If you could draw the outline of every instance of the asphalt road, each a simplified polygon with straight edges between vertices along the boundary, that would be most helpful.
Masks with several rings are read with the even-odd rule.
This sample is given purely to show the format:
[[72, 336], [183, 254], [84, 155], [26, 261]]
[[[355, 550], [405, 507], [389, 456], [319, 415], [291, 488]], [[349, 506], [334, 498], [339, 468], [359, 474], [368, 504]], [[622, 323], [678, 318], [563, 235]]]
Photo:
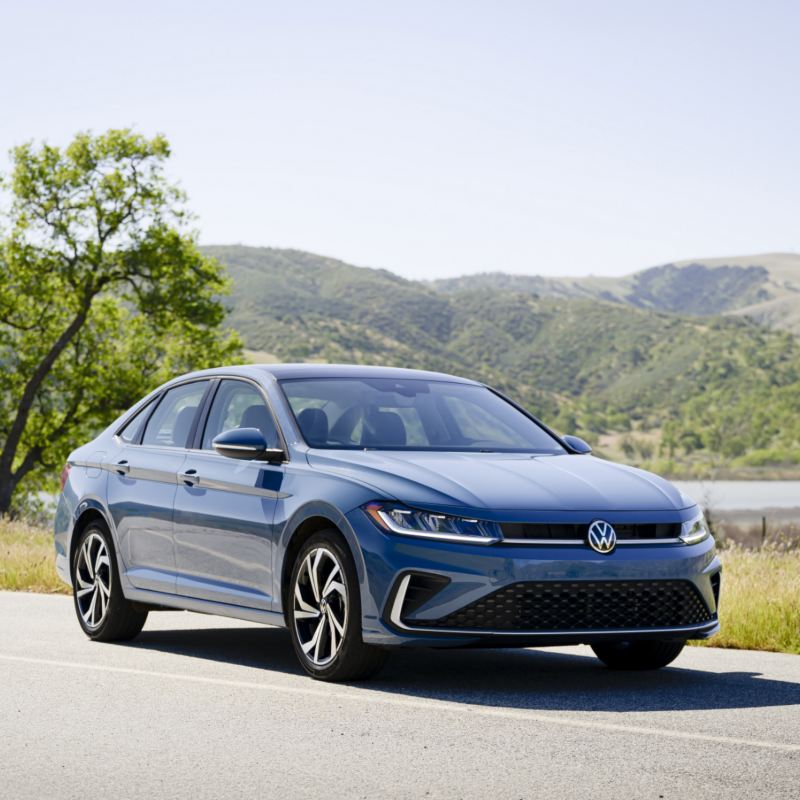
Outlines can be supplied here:
[[88, 642], [77, 625], [69, 597], [0, 593], [0, 798], [256, 798], [539, 798], [773, 798], [800, 798], [800, 656], [691, 648], [671, 668], [652, 674], [624, 674], [605, 671], [583, 646], [555, 650], [398, 651], [378, 679], [364, 685], [330, 685], [314, 682], [299, 673], [286, 631], [182, 612], [155, 612], [134, 644], [113, 645]]

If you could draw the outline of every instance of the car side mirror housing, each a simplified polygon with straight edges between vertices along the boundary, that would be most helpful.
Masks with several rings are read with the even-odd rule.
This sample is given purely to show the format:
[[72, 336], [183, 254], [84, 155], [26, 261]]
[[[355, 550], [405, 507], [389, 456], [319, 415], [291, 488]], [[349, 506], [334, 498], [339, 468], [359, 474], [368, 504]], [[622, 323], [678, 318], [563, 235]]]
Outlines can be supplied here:
[[578, 436], [570, 435], [566, 435], [562, 437], [563, 440], [574, 454], [588, 454], [592, 452], [592, 447], [585, 441]]
[[271, 462], [281, 461], [285, 460], [285, 451], [280, 448], [270, 448], [262, 432], [256, 428], [236, 428], [221, 433], [212, 440], [212, 446], [218, 454], [231, 458], [241, 460], [261, 460]]

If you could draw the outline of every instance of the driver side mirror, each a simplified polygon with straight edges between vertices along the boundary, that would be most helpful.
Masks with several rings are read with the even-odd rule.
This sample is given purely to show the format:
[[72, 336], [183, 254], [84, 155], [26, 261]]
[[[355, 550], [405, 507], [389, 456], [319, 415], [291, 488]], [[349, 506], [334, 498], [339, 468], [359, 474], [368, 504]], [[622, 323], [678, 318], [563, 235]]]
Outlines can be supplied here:
[[280, 448], [270, 448], [262, 432], [256, 428], [236, 428], [221, 433], [213, 439], [212, 446], [218, 454], [231, 458], [241, 460], [261, 460], [272, 462], [285, 460], [285, 452]]
[[592, 447], [585, 441], [579, 437], [572, 435], [566, 435], [561, 438], [564, 441], [574, 454], [588, 454], [592, 452]]

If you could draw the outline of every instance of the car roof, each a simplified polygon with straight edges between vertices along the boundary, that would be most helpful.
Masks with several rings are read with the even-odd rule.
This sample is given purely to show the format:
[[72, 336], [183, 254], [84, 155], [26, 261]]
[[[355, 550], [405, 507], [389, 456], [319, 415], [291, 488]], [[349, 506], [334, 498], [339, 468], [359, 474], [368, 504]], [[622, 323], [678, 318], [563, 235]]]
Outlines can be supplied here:
[[480, 385], [477, 381], [444, 373], [393, 367], [339, 364], [287, 363], [283, 364], [260, 364], [228, 366], [204, 370], [181, 376], [183, 380], [189, 377], [236, 375], [255, 377], [259, 374], [267, 374], [278, 380], [291, 379], [332, 378], [366, 378], [411, 379], [441, 381]]

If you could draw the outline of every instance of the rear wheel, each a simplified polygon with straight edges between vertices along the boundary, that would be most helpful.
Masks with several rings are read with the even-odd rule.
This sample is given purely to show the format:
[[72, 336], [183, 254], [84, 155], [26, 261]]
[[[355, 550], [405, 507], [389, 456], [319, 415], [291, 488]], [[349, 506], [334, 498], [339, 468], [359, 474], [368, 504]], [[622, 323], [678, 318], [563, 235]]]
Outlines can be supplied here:
[[307, 673], [317, 679], [329, 681], [344, 681], [365, 679], [379, 670], [386, 658], [386, 651], [365, 644], [362, 639], [360, 596], [355, 567], [351, 554], [336, 530], [326, 530], [313, 535], [301, 549], [293, 566], [287, 598], [287, 617], [294, 647], [301, 664]]
[[644, 640], [642, 641], [624, 641], [593, 644], [592, 648], [598, 658], [607, 666], [612, 669], [623, 670], [653, 670], [661, 668], [669, 664], [676, 659], [685, 646], [685, 641], [676, 641], [672, 640], [662, 641], [657, 640], [653, 641]]
[[104, 523], [93, 522], [80, 534], [74, 554], [72, 567], [74, 604], [79, 623], [84, 631], [91, 639], [101, 641], [122, 641], [131, 639], [140, 633], [148, 615], [147, 610], [141, 610], [125, 598], [122, 592], [112, 538]]

